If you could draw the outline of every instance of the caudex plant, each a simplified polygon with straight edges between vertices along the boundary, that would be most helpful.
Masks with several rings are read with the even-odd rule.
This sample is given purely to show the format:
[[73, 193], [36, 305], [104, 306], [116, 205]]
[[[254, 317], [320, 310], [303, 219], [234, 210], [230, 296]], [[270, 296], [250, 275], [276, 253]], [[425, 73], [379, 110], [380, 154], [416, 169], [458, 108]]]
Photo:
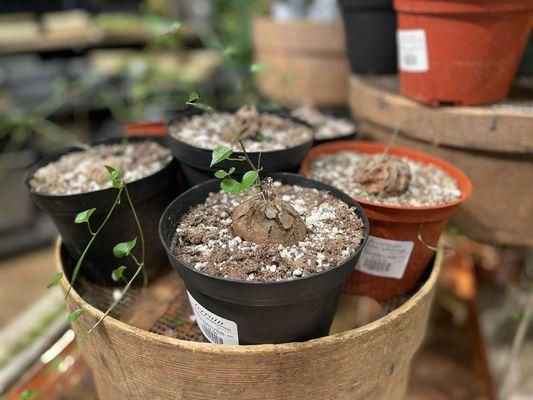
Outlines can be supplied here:
[[[131, 198], [127, 186], [121, 178], [118, 170], [111, 166], [105, 166], [109, 177], [109, 181], [117, 191], [114, 201], [111, 207], [107, 212], [102, 222], [96, 227], [91, 226], [91, 217], [97, 209], [92, 208], [79, 212], [75, 218], [74, 223], [79, 224], [86, 224], [89, 236], [89, 240], [76, 263], [70, 281], [69, 287], [65, 296], [66, 301], [78, 277], [80, 269], [88, 252], [97, 238], [112, 216], [124, 196], [131, 210], [137, 226], [139, 236], [127, 242], [122, 242], [115, 245], [113, 249], [114, 256], [118, 259], [129, 257], [133, 260], [137, 268], [129, 280], [125, 277], [124, 273], [127, 267], [123, 265], [118, 266], [111, 274], [111, 278], [115, 281], [123, 281], [125, 285], [118, 295], [114, 296], [114, 300], [96, 323], [84, 335], [88, 335], [98, 327], [102, 322], [115, 308], [123, 298], [135, 280], [142, 273], [145, 287], [147, 282], [146, 274], [144, 269], [145, 257], [145, 243], [142, 228]], [[68, 320], [72, 322], [78, 320], [78, 318], [86, 312], [82, 307], [68, 314]], [[63, 277], [63, 272], [56, 274], [47, 288], [51, 288], [57, 285]], [[137, 245], [139, 239], [141, 250], [141, 255], [138, 259], [132, 252]]]
[[[237, 155], [231, 148], [223, 146], [216, 147], [212, 152], [211, 168], [224, 161], [246, 162], [249, 168], [242, 176], [240, 181], [234, 177], [236, 168], [231, 166], [228, 170], [220, 169], [215, 172], [215, 177], [221, 179], [220, 188], [229, 194], [239, 194], [250, 189], [256, 188], [257, 193], [241, 203], [234, 210], [231, 217], [234, 233], [247, 241], [262, 244], [268, 244], [289, 246], [297, 243], [304, 239], [306, 232], [305, 222], [291, 204], [279, 198], [274, 189], [272, 178], [263, 179], [261, 175], [260, 152], [256, 166], [253, 162], [243, 142], [248, 139], [256, 139], [260, 135], [261, 127], [260, 115], [255, 106], [245, 105], [238, 110], [226, 130], [226, 136], [230, 142], [236, 144], [242, 150], [242, 154]], [[192, 93], [187, 103], [203, 110], [212, 110], [212, 108], [201, 103], [198, 94]]]
[[360, 164], [355, 172], [354, 179], [365, 188], [368, 193], [383, 198], [401, 195], [407, 191], [412, 177], [409, 165], [401, 159], [390, 155], [389, 151], [395, 141], [400, 129], [398, 128], [394, 130], [388, 145], [382, 153], [378, 153], [367, 158]]

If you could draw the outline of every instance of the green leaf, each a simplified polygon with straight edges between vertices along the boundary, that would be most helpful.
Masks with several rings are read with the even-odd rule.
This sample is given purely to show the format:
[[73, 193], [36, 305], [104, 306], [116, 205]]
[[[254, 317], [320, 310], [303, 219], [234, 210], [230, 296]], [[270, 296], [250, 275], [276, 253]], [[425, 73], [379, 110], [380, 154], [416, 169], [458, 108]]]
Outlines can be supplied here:
[[106, 170], [108, 171], [109, 177], [109, 181], [113, 181], [117, 179], [119, 175], [119, 171], [113, 167], [108, 165], [105, 165]]
[[79, 308], [68, 315], [67, 319], [69, 320], [67, 321], [73, 322], [78, 320], [80, 316], [86, 312], [86, 310], [82, 308]]
[[445, 231], [453, 235], [456, 235], [460, 234], [460, 230], [456, 227], [452, 226], [448, 226]]
[[198, 93], [193, 91], [193, 92], [190, 93], [188, 100], [188, 102], [190, 102], [192, 103], [199, 100], [200, 98], [198, 94]]
[[242, 191], [247, 189], [253, 185], [257, 180], [259, 176], [258, 172], [253, 170], [251, 171], [247, 171], [244, 175], [240, 184], [240, 190]]
[[231, 167], [228, 171], [220, 170], [216, 171], [214, 175], [218, 178], [221, 179], [223, 179], [230, 176], [235, 170], [235, 167]]
[[60, 272], [56, 274], [52, 280], [47, 286], [47, 289], [49, 289], [57, 285], [63, 277], [64, 274], [61, 272]]
[[119, 281], [123, 276], [123, 272], [125, 271], [126, 267], [127, 266], [119, 266], [119, 267], [112, 271], [112, 279], [115, 281]]
[[77, 214], [75, 218], [75, 222], [76, 224], [85, 223], [89, 221], [89, 219], [91, 216], [96, 210], [96, 208], [92, 208], [81, 212]]
[[223, 51], [223, 55], [226, 56], [230, 56], [235, 54], [236, 52], [234, 47], [230, 46], [227, 46]]
[[176, 328], [182, 325], [187, 323], [187, 320], [184, 319], [178, 316], [175, 316], [170, 322], [171, 326], [174, 328]]
[[226, 192], [235, 194], [240, 192], [241, 191], [241, 187], [239, 182], [233, 179], [229, 178], [224, 178], [226, 179], [223, 179], [220, 185], [220, 188]]
[[219, 171], [216, 171], [214, 175], [215, 175], [216, 178], [223, 179], [226, 177], [227, 177], [228, 173], [226, 171], [222, 170], [217, 170]]
[[183, 27], [183, 23], [179, 21], [178, 21], [171, 23], [171, 28], [173, 31], [177, 31], [181, 29]]
[[259, 72], [264, 71], [268, 68], [267, 67], [265, 64], [259, 63], [253, 63], [250, 68], [250, 72], [255, 73]]
[[32, 400], [36, 398], [39, 394], [39, 392], [35, 390], [26, 390], [20, 394], [18, 398], [18, 400]]
[[512, 316], [512, 318], [516, 321], [521, 321], [523, 317], [523, 313], [520, 311], [515, 311]]
[[131, 241], [127, 242], [122, 242], [115, 245], [113, 249], [113, 253], [116, 258], [121, 258], [127, 256], [131, 253], [131, 251], [135, 246], [137, 241], [137, 237]]
[[113, 187], [119, 189], [123, 187], [123, 183], [122, 180], [118, 179], [114, 179], [112, 182]]
[[231, 149], [224, 146], [217, 146], [212, 152], [212, 160], [210, 165], [211, 167], [230, 157], [233, 153]]

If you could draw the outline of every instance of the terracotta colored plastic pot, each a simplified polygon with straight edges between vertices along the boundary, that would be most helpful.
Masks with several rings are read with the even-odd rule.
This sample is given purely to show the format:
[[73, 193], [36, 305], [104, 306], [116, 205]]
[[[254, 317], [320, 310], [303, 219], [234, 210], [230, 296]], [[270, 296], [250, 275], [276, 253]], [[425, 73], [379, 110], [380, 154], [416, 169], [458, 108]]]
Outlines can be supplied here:
[[165, 137], [167, 130], [167, 125], [165, 121], [162, 120], [158, 121], [143, 121], [127, 123], [122, 124], [125, 132], [126, 132], [128, 136], [148, 136]]
[[[434, 253], [429, 246], [434, 247], [449, 218], [458, 205], [468, 198], [471, 192], [471, 182], [461, 170], [442, 160], [423, 153], [400, 147], [394, 147], [389, 150], [390, 154], [434, 165], [445, 171], [455, 179], [462, 193], [461, 198], [443, 205], [418, 207], [383, 205], [356, 198], [367, 214], [370, 224], [370, 238], [358, 264], [345, 286], [345, 292], [367, 295], [379, 300], [385, 300], [408, 293], [416, 289]], [[322, 154], [349, 151], [372, 154], [383, 152], [387, 145], [382, 143], [359, 141], [339, 141], [313, 147], [301, 166], [304, 176], [313, 177], [308, 168], [311, 161]], [[423, 241], [419, 240], [419, 234]]]
[[394, 5], [398, 13], [398, 29], [397, 34], [400, 89], [403, 94], [420, 102], [436, 105], [443, 103], [449, 104], [473, 105], [497, 102], [506, 96], [519, 65], [530, 31], [533, 12], [533, 0], [395, 0]]

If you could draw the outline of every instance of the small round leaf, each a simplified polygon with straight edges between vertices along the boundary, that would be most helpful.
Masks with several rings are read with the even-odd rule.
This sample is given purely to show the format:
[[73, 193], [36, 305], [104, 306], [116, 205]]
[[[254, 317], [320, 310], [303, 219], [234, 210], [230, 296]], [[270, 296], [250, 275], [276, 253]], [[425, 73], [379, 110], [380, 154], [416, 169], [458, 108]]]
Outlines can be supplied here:
[[240, 192], [241, 191], [240, 184], [239, 182], [235, 180], [230, 178], [223, 179], [220, 185], [221, 189], [229, 193], [231, 193], [235, 194]]
[[69, 320], [67, 321], [73, 322], [78, 320], [80, 316], [86, 312], [86, 310], [82, 308], [78, 309], [69, 314], [67, 318]]
[[256, 171], [247, 171], [244, 175], [240, 184], [240, 187], [241, 191], [247, 189], [253, 185], [257, 180], [259, 176], [258, 172]]
[[123, 276], [123, 272], [125, 271], [126, 267], [127, 266], [119, 266], [119, 267], [112, 271], [112, 279], [115, 281], [119, 281]]
[[60, 272], [56, 274], [52, 280], [47, 286], [47, 289], [49, 289], [57, 285], [63, 277], [64, 274], [61, 272]]
[[88, 222], [91, 216], [96, 210], [96, 208], [92, 208], [81, 212], [76, 215], [75, 219], [75, 223], [77, 224], [84, 223]]
[[115, 245], [113, 249], [113, 253], [116, 258], [121, 258], [129, 255], [136, 244], [137, 238], [136, 238], [131, 241], [127, 242], [122, 242]]

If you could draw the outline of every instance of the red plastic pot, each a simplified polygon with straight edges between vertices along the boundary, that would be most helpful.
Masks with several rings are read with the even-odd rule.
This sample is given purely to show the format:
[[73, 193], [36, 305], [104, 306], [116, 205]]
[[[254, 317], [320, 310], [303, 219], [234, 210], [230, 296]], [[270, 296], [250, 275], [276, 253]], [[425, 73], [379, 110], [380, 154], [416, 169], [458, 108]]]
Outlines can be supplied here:
[[[455, 179], [462, 194], [460, 198], [443, 205], [418, 207], [396, 206], [375, 203], [359, 198], [354, 199], [364, 208], [370, 223], [370, 237], [357, 267], [345, 284], [345, 292], [366, 295], [379, 300], [385, 300], [411, 292], [416, 288], [421, 280], [434, 252], [429, 246], [435, 247], [439, 237], [449, 218], [459, 204], [468, 198], [471, 192], [471, 182], [463, 172], [454, 166], [442, 160], [423, 153], [400, 147], [394, 147], [389, 150], [390, 154], [434, 165], [445, 171]], [[308, 168], [311, 161], [322, 154], [349, 151], [372, 154], [383, 152], [387, 146], [381, 143], [360, 141], [339, 141], [313, 147], [302, 164], [302, 173], [308, 177], [313, 177]], [[367, 273], [359, 271], [362, 267], [361, 261], [367, 258], [366, 272], [378, 261], [382, 263], [390, 262], [389, 269], [385, 274], [378, 272]], [[402, 272], [401, 277], [385, 277], [384, 275], [393, 275], [395, 270]], [[423, 241], [419, 240], [419, 233]]]
[[167, 125], [165, 121], [161, 120], [162, 121], [145, 121], [126, 123], [123, 124], [123, 127], [128, 136], [149, 136], [162, 137], [166, 136], [167, 130]]
[[394, 6], [398, 13], [398, 29], [397, 34], [400, 89], [403, 94], [418, 101], [432, 105], [445, 104], [473, 105], [497, 102], [506, 96], [516, 73], [530, 33], [533, 13], [533, 0], [394, 0]]

